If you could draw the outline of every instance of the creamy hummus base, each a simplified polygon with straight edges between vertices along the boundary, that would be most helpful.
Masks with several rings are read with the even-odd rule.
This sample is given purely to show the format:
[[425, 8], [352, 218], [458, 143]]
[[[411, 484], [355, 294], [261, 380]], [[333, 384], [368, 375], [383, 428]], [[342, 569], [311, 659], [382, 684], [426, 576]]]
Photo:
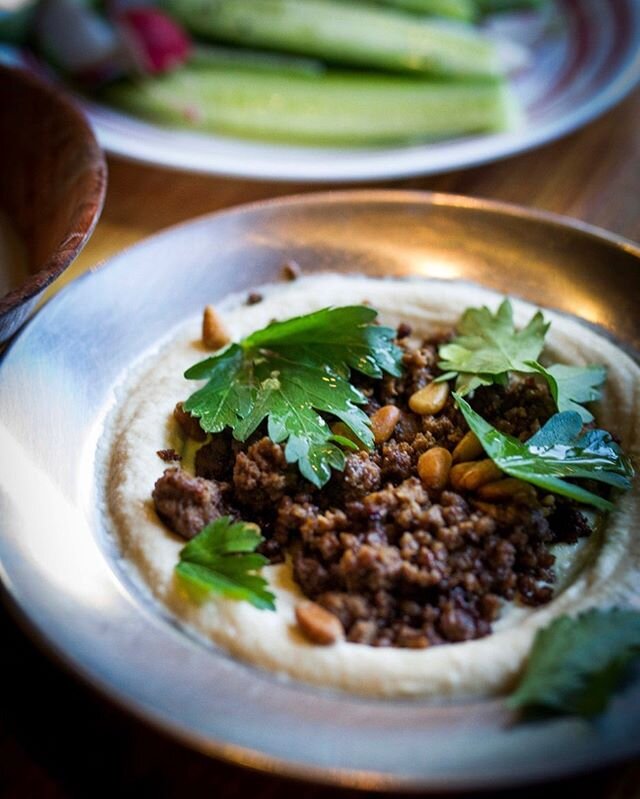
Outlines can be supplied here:
[[[107, 477], [108, 504], [120, 550], [136, 574], [176, 618], [235, 656], [263, 668], [313, 684], [381, 697], [490, 695], [508, 690], [521, 670], [537, 629], [564, 613], [573, 614], [592, 606], [640, 605], [640, 480], [618, 501], [602, 528], [581, 545], [559, 547], [559, 583], [552, 603], [536, 609], [506, 606], [490, 637], [420, 650], [372, 647], [344, 642], [326, 648], [309, 643], [297, 630], [293, 610], [302, 595], [293, 580], [289, 564], [266, 567], [263, 572], [277, 598], [275, 612], [257, 610], [247, 603], [215, 597], [195, 605], [173, 576], [183, 542], [166, 528], [156, 516], [150, 495], [155, 481], [166, 467], [155, 453], [159, 449], [183, 446], [171, 414], [174, 405], [194, 391], [197, 384], [182, 377], [186, 368], [207, 355], [200, 342], [200, 318], [189, 321], [165, 346], [151, 356], [120, 391], [120, 402], [111, 423], [112, 445]], [[418, 334], [455, 323], [466, 307], [487, 304], [495, 310], [501, 299], [498, 294], [468, 284], [433, 281], [376, 280], [362, 277], [322, 275], [261, 289], [265, 300], [253, 306], [243, 305], [244, 297], [232, 297], [218, 306], [234, 340], [266, 325], [272, 318], [283, 319], [327, 306], [369, 302], [379, 310], [381, 322], [394, 326], [401, 320], [410, 323]], [[616, 432], [635, 463], [640, 463], [640, 367], [616, 346], [587, 327], [550, 311], [544, 314], [552, 321], [544, 354], [570, 364], [606, 364], [609, 373], [604, 398], [596, 412], [599, 426]], [[534, 305], [513, 301], [517, 326], [525, 324], [535, 310]]]

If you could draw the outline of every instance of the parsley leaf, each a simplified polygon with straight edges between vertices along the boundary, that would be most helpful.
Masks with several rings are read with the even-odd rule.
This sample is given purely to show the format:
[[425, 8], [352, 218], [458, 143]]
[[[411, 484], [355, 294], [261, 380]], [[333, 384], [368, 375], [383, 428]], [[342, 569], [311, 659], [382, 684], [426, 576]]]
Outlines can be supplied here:
[[531, 362], [536, 361], [543, 347], [545, 335], [549, 325], [538, 310], [524, 329], [518, 331], [514, 326], [512, 304], [505, 298], [495, 315], [485, 306], [478, 308], [470, 308], [465, 311], [457, 327], [460, 334], [450, 342], [440, 346], [439, 353], [441, 360], [438, 366], [446, 372], [438, 380], [447, 380], [457, 376], [456, 389], [460, 395], [467, 394], [480, 386], [495, 383], [505, 383], [509, 371], [532, 372]]
[[454, 393], [454, 397], [469, 426], [480, 440], [487, 455], [506, 473], [544, 489], [605, 510], [611, 509], [613, 504], [598, 495], [560, 478], [582, 478], [594, 480], [625, 490], [629, 488], [633, 470], [630, 462], [623, 454], [608, 432], [596, 429], [583, 431], [583, 424], [579, 414], [572, 411], [557, 413], [532, 437], [524, 443], [500, 432], [473, 410], [469, 404], [459, 395]]
[[228, 515], [217, 519], [209, 524], [180, 551], [180, 560], [176, 567], [177, 574], [198, 594], [216, 593], [228, 598], [247, 601], [259, 609], [275, 609], [275, 597], [267, 588], [267, 581], [255, 573], [268, 563], [268, 559], [254, 551], [263, 540], [256, 525], [243, 522], [233, 523]]
[[546, 378], [553, 398], [559, 411], [574, 411], [580, 414], [583, 422], [587, 423], [593, 420], [593, 414], [581, 405], [581, 403], [594, 401], [599, 399], [601, 395], [599, 388], [606, 380], [606, 369], [602, 366], [592, 365], [584, 367], [556, 364], [546, 368], [533, 360], [529, 365]]
[[439, 347], [440, 367], [447, 371], [436, 379], [442, 381], [457, 377], [456, 388], [460, 395], [468, 394], [481, 386], [495, 383], [506, 385], [509, 372], [536, 372], [544, 376], [559, 412], [570, 410], [578, 412], [584, 422], [593, 421], [593, 415], [580, 404], [600, 399], [599, 388], [606, 378], [606, 371], [604, 367], [594, 365], [583, 367], [556, 364], [546, 368], [537, 361], [549, 324], [538, 310], [523, 330], [517, 331], [513, 324], [513, 310], [509, 300], [505, 299], [494, 316], [486, 307], [466, 309], [458, 326], [460, 335]]
[[512, 709], [522, 708], [526, 711], [576, 714], [590, 717], [604, 710], [612, 694], [634, 658], [640, 657], [640, 612], [615, 608], [607, 610], [592, 609], [576, 617], [562, 616], [556, 619], [547, 627], [537, 632], [524, 674], [514, 693], [506, 701]]
[[199, 418], [201, 427], [208, 433], [217, 433], [230, 426], [236, 439], [244, 441], [267, 419], [268, 435], [275, 443], [285, 443], [285, 457], [289, 463], [298, 463], [302, 475], [319, 488], [330, 479], [332, 469], [344, 469], [345, 456], [341, 446], [356, 448], [348, 439], [333, 435], [323, 414], [329, 414], [341, 420], [368, 449], [374, 444], [369, 418], [359, 406], [366, 403], [366, 396], [349, 382], [350, 370], [354, 369], [372, 378], [381, 378], [384, 372], [397, 376], [401, 375], [401, 351], [393, 342], [395, 332], [390, 328], [373, 325], [378, 312], [366, 306], [348, 306], [339, 308], [327, 308], [314, 313], [271, 324], [188, 369], [184, 376], [188, 379], [209, 381], [186, 400], [185, 410]]

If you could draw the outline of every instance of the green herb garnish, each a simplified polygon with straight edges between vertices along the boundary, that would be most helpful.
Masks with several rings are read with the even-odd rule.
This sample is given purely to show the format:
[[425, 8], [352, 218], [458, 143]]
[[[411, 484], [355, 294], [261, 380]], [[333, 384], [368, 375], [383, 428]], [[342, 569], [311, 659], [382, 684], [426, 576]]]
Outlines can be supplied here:
[[180, 551], [180, 559], [175, 571], [198, 596], [213, 593], [232, 599], [247, 601], [259, 609], [275, 610], [275, 597], [267, 588], [268, 582], [256, 573], [268, 563], [268, 559], [255, 551], [263, 539], [256, 525], [243, 522], [232, 523], [231, 518], [226, 516], [217, 519], [208, 525]]
[[630, 462], [623, 454], [608, 432], [596, 429], [583, 432], [583, 424], [579, 413], [568, 411], [555, 414], [534, 436], [524, 443], [499, 431], [474, 411], [460, 395], [454, 393], [454, 397], [469, 426], [480, 440], [487, 455], [506, 473], [546, 490], [609, 511], [614, 505], [602, 497], [562, 478], [581, 478], [594, 480], [625, 490], [629, 488], [633, 470]]
[[547, 627], [537, 632], [524, 674], [516, 690], [507, 700], [509, 707], [531, 713], [575, 714], [590, 717], [602, 712], [634, 659], [640, 656], [640, 613], [631, 610], [617, 609], [601, 610], [595, 609], [583, 613], [576, 617], [563, 616], [555, 620]]
[[580, 404], [597, 400], [601, 395], [599, 388], [606, 380], [606, 369], [601, 366], [593, 366], [581, 367], [556, 364], [546, 368], [539, 363], [531, 362], [531, 367], [543, 375], [547, 380], [551, 394], [559, 411], [566, 411], [570, 410], [579, 413], [583, 422], [587, 423], [593, 420], [593, 414]]
[[446, 371], [437, 380], [448, 380], [456, 377], [456, 391], [463, 396], [484, 385], [498, 384], [506, 385], [509, 373], [540, 373], [548, 382], [550, 391], [559, 411], [572, 410], [578, 412], [585, 422], [592, 421], [593, 415], [579, 403], [594, 401], [600, 398], [599, 388], [606, 378], [606, 370], [600, 366], [570, 366], [558, 364], [545, 368], [538, 361], [550, 323], [546, 322], [540, 311], [536, 312], [525, 328], [519, 331], [514, 327], [512, 304], [505, 298], [495, 315], [486, 307], [466, 309], [458, 326], [459, 335], [450, 342], [442, 345], [439, 350], [440, 360], [439, 367]]
[[229, 426], [237, 440], [244, 441], [267, 419], [269, 437], [276, 443], [286, 442], [284, 452], [288, 463], [297, 463], [303, 476], [319, 488], [330, 479], [331, 469], [344, 469], [345, 457], [342, 447], [355, 448], [355, 444], [348, 439], [333, 434], [323, 414], [331, 415], [342, 421], [368, 449], [374, 444], [369, 419], [359, 406], [366, 403], [365, 395], [349, 382], [350, 370], [354, 369], [372, 378], [381, 378], [384, 372], [397, 376], [401, 375], [401, 351], [393, 342], [395, 332], [390, 328], [373, 325], [378, 312], [364, 305], [324, 309], [314, 313], [271, 324], [188, 369], [184, 376], [188, 379], [209, 381], [186, 401], [185, 409], [200, 420], [201, 427], [208, 433], [217, 433]]
[[469, 393], [479, 386], [496, 383], [505, 384], [509, 372], [533, 372], [531, 362], [536, 361], [543, 348], [545, 335], [549, 326], [539, 310], [524, 329], [516, 331], [513, 321], [513, 310], [509, 299], [504, 299], [495, 315], [486, 307], [466, 309], [457, 327], [460, 335], [439, 348], [440, 361], [439, 366], [446, 372], [438, 380], [447, 380], [457, 376], [456, 389], [460, 395]]

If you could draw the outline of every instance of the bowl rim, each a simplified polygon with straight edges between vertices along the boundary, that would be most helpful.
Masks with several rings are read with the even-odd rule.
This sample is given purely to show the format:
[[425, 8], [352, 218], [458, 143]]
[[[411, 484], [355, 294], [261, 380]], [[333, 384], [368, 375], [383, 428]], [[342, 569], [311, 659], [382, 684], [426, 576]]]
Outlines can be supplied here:
[[79, 138], [80, 149], [87, 153], [89, 166], [87, 172], [88, 193], [74, 208], [66, 234], [49, 255], [41, 268], [34, 272], [30, 272], [26, 279], [0, 297], [0, 317], [33, 299], [66, 270], [86, 244], [93, 232], [103, 209], [106, 195], [108, 169], [105, 155], [86, 116], [77, 104], [60, 87], [37, 76], [27, 69], [19, 66], [0, 64], [0, 77], [8, 76], [21, 84], [25, 89], [58, 107], [60, 118], [68, 120], [81, 134]]

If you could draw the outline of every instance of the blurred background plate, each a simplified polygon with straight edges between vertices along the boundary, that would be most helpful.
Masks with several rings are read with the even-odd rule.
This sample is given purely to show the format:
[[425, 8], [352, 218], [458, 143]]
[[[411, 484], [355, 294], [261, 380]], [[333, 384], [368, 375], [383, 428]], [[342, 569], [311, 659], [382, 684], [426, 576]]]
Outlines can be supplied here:
[[547, 143], [589, 122], [623, 98], [640, 79], [640, 4], [635, 0], [556, 0], [545, 13], [511, 14], [495, 21], [491, 28], [527, 45], [532, 51], [532, 63], [514, 78], [515, 90], [526, 112], [527, 120], [518, 132], [474, 136], [428, 144], [402, 145], [375, 149], [302, 147], [247, 142], [232, 138], [173, 130], [155, 126], [93, 102], [85, 105], [100, 142], [108, 152], [139, 161], [200, 172], [275, 180], [346, 181], [370, 180], [438, 173], [499, 159]]
[[119, 382], [136, 359], [166, 336], [171, 328], [232, 291], [247, 291], [279, 276], [283, 260], [293, 257], [306, 273], [327, 269], [371, 274], [469, 280], [571, 313], [599, 326], [631, 349], [640, 350], [640, 322], [636, 309], [640, 286], [640, 249], [628, 241], [556, 216], [486, 201], [443, 194], [362, 191], [307, 196], [245, 206], [175, 227], [138, 244], [65, 288], [37, 314], [6, 352], [0, 370], [0, 572], [8, 598], [30, 630], [77, 674], [137, 715], [204, 752], [271, 772], [362, 788], [456, 790], [514, 785], [592, 769], [640, 753], [640, 679], [627, 686], [596, 724], [570, 717], [516, 725], [500, 700], [440, 705], [423, 701], [378, 701], [332, 693], [278, 680], [184, 634], [129, 581], [118, 560], [100, 510], [105, 493], [96, 468], [105, 417], [117, 401]]

